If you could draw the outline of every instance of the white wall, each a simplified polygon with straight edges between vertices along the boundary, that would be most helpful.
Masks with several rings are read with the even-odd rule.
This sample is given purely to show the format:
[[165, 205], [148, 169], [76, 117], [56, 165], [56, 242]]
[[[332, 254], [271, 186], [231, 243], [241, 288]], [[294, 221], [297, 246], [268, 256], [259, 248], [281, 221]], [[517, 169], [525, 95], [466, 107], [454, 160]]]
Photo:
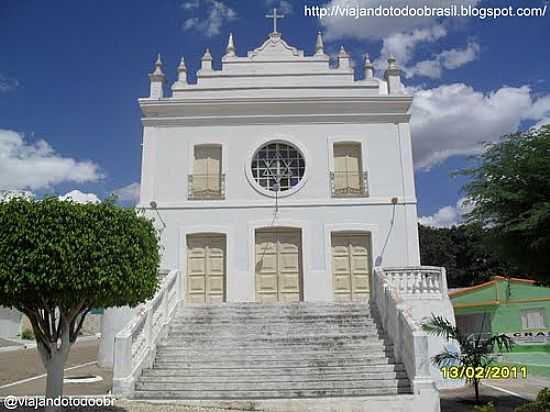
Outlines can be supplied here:
[[[242, 126], [144, 127], [144, 143], [142, 187], [140, 206], [147, 207], [153, 199], [166, 226], [162, 233], [163, 252], [162, 269], [179, 268], [186, 274], [186, 234], [208, 232], [224, 233], [227, 237], [227, 301], [253, 301], [255, 296], [254, 281], [254, 229], [268, 226], [290, 226], [302, 229], [304, 300], [332, 300], [332, 288], [330, 252], [330, 235], [332, 231], [359, 230], [371, 233], [373, 251], [372, 265], [389, 266], [420, 265], [419, 256], [413, 169], [408, 125], [401, 123], [366, 123], [362, 124], [291, 124]], [[252, 156], [259, 147], [272, 140], [283, 140], [295, 145], [305, 157], [306, 167], [303, 186], [291, 194], [280, 192], [278, 217], [274, 221], [275, 199], [257, 189], [249, 171]], [[330, 188], [330, 173], [333, 165], [333, 144], [337, 142], [357, 142], [362, 144], [363, 169], [368, 173], [369, 198], [332, 198]], [[225, 200], [204, 201], [188, 200], [187, 176], [192, 173], [193, 147], [198, 144], [222, 144], [222, 168], [225, 175]], [[159, 217], [151, 211], [152, 217]]]
[[266, 198], [254, 189], [247, 178], [244, 167], [249, 168], [251, 156], [263, 144], [276, 139], [289, 141], [302, 150], [306, 159], [307, 181], [301, 190], [292, 196], [292, 200], [330, 199], [329, 168], [331, 161], [331, 144], [338, 141], [352, 141], [363, 143], [363, 169], [369, 173], [369, 187], [372, 197], [414, 196], [414, 188], [412, 164], [403, 164], [403, 160], [408, 161], [409, 153], [402, 153], [410, 138], [404, 125], [387, 123], [383, 124], [315, 124], [193, 127], [146, 127], [144, 133], [144, 196], [140, 201], [147, 206], [152, 199], [161, 204], [187, 202], [187, 175], [192, 173], [193, 145], [213, 143], [223, 145], [222, 169], [226, 176], [226, 202], [237, 201], [262, 201]]

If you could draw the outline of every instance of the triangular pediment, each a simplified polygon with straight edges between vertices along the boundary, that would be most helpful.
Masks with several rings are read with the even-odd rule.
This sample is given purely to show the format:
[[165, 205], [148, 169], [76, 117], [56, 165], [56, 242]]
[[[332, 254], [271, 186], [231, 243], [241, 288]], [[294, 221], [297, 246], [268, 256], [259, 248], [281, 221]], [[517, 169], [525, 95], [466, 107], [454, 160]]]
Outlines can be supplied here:
[[252, 51], [248, 52], [248, 57], [253, 60], [297, 60], [304, 57], [303, 51], [291, 46], [282, 39], [280, 33], [271, 33], [269, 38], [259, 47]]

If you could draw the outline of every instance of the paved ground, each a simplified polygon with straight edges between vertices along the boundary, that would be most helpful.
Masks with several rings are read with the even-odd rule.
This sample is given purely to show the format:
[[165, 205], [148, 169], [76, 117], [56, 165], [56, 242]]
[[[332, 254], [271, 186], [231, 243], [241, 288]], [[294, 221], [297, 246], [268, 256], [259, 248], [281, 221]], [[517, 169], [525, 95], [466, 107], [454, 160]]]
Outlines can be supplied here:
[[17, 346], [20, 344], [17, 342], [0, 338], [0, 348], [4, 348], [13, 346]]
[[[441, 391], [441, 412], [455, 412], [474, 411], [474, 389], [469, 385], [463, 388]], [[513, 412], [516, 407], [528, 401], [498, 391], [482, 385], [480, 388], [480, 401], [485, 404], [489, 402], [493, 402], [497, 412]]]
[[[0, 352], [0, 387], [7, 384], [46, 373], [35, 347], [29, 349], [22, 349], [6, 352]], [[66, 364], [66, 368], [85, 363], [95, 361], [97, 357], [98, 344], [98, 340], [78, 342], [72, 347]], [[39, 394], [43, 393], [44, 385], [44, 380], [40, 379], [35, 382], [19, 385], [9, 388], [9, 390], [0, 389], [0, 396], [5, 396], [11, 394], [15, 391], [22, 392], [21, 394]], [[81, 374], [82, 371], [76, 369], [65, 374]]]
[[[4, 352], [0, 352], [0, 397], [12, 395], [20, 396], [25, 395], [43, 395], [45, 386], [45, 378], [39, 378], [5, 388], [1, 387], [7, 384], [37, 376], [45, 373], [35, 348]], [[487, 381], [480, 386], [481, 399], [483, 403], [491, 402], [495, 404], [497, 412], [513, 412], [514, 408], [526, 402], [523, 398], [534, 399], [539, 391], [545, 387], [550, 387], [550, 379], [530, 375], [526, 380], [509, 380]], [[68, 395], [97, 395], [108, 394], [111, 388], [111, 370], [99, 368], [94, 364], [66, 370], [65, 377], [91, 375], [100, 376], [104, 379], [100, 382], [87, 384], [65, 384], [64, 393]], [[222, 409], [198, 407], [192, 407], [179, 403], [172, 404], [164, 403], [127, 402], [117, 401], [113, 407], [101, 409], [101, 411], [124, 412], [222, 412]], [[474, 395], [473, 388], [469, 385], [463, 388], [441, 391], [441, 412], [452, 412], [473, 411], [474, 404], [473, 399]], [[70, 368], [75, 366], [94, 362], [97, 356], [98, 340], [78, 342], [72, 349], [66, 367]], [[93, 411], [98, 409], [87, 408], [79, 410]], [[6, 411], [4, 407], [0, 404], [0, 411]], [[510, 392], [505, 394], [502, 390]]]

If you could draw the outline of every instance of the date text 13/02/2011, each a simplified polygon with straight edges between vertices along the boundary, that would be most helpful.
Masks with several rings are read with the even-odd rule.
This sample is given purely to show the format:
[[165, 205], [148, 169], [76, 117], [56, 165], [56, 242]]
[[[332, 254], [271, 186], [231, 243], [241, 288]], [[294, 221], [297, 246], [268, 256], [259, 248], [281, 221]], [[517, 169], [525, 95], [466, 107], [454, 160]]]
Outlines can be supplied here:
[[441, 368], [441, 372], [444, 378], [453, 379], [516, 379], [519, 377], [523, 379], [527, 379], [527, 367], [523, 366], [520, 367], [516, 366], [498, 366], [476, 367], [469, 367], [453, 366], [451, 367], [445, 367]]

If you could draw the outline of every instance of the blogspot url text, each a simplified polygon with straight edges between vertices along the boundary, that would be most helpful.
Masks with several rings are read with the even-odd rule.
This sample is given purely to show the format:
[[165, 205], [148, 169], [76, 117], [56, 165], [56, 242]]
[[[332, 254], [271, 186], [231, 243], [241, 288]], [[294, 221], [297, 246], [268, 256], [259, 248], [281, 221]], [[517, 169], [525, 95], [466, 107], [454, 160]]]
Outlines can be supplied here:
[[386, 6], [380, 5], [376, 7], [356, 7], [336, 5], [330, 6], [312, 6], [304, 5], [304, 15], [307, 17], [317, 17], [321, 19], [329, 17], [347, 17], [357, 19], [365, 17], [474, 17], [480, 19], [497, 19], [503, 17], [545, 17], [548, 5], [541, 7], [515, 7], [511, 6], [503, 7], [480, 7], [469, 5], [452, 5], [444, 7], [431, 7], [426, 5], [422, 7], [402, 6]]

